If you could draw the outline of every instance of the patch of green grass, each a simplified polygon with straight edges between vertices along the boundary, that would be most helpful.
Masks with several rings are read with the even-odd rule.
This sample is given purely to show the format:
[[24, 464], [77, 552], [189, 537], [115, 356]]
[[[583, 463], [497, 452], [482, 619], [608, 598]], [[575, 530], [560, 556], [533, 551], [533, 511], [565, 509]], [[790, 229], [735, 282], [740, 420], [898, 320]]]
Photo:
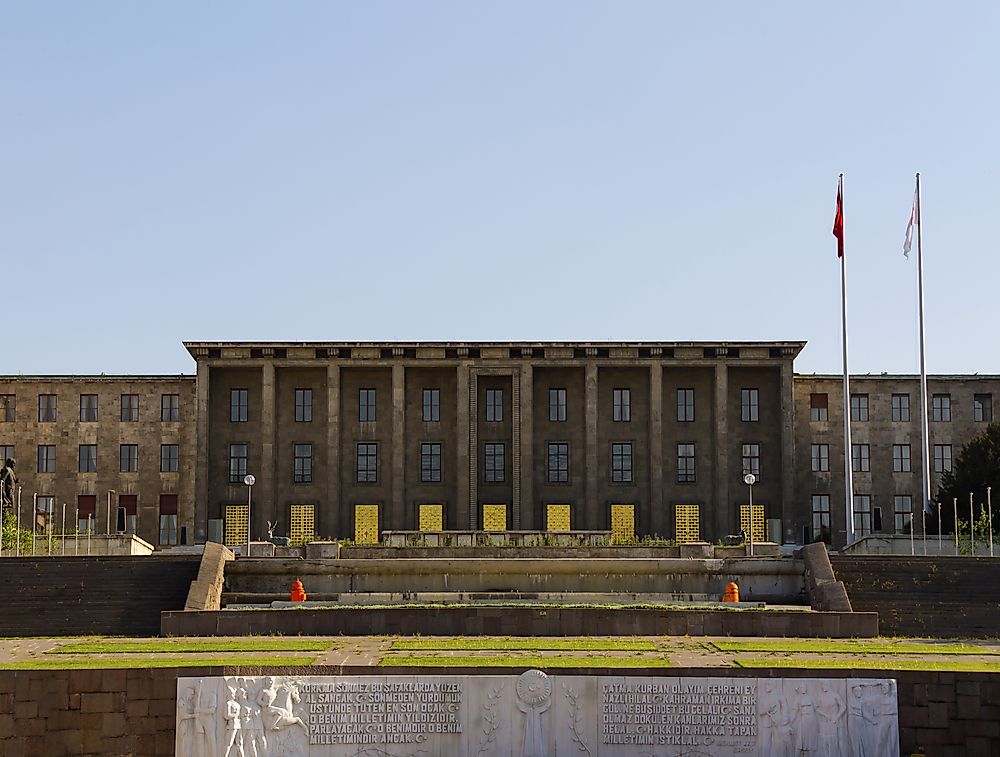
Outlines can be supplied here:
[[223, 667], [246, 666], [258, 667], [293, 666], [307, 666], [312, 664], [315, 658], [310, 656], [237, 656], [215, 657], [137, 657], [125, 656], [112, 658], [61, 658], [35, 659], [16, 662], [0, 663], [0, 670], [53, 670], [98, 669], [158, 668], [171, 667]]
[[879, 660], [862, 658], [850, 659], [810, 658], [755, 658], [735, 660], [735, 666], [746, 668], [785, 668], [808, 669], [854, 669], [877, 670], [909, 670], [959, 672], [1000, 672], [1000, 662], [958, 659], [948, 660], [909, 659], [895, 660]]
[[585, 639], [518, 637], [479, 637], [473, 638], [438, 639], [430, 638], [397, 640], [392, 643], [391, 651], [445, 650], [476, 651], [659, 651], [655, 643], [646, 640], [624, 639]]
[[380, 666], [434, 667], [524, 667], [547, 668], [582, 668], [586, 667], [623, 668], [671, 667], [670, 661], [664, 657], [617, 657], [605, 655], [563, 656], [517, 655], [469, 656], [424, 655], [385, 656], [379, 663]]
[[711, 647], [723, 652], [762, 652], [858, 654], [907, 654], [974, 655], [1000, 655], [1000, 648], [957, 643], [944, 643], [940, 644], [921, 642], [814, 639], [783, 639], [779, 640], [717, 640], [709, 643]]
[[334, 643], [330, 641], [303, 639], [244, 639], [226, 640], [204, 639], [156, 639], [133, 641], [112, 641], [106, 640], [71, 642], [49, 651], [50, 654], [142, 654], [165, 653], [205, 653], [220, 652], [225, 653], [248, 652], [300, 652], [327, 651]]

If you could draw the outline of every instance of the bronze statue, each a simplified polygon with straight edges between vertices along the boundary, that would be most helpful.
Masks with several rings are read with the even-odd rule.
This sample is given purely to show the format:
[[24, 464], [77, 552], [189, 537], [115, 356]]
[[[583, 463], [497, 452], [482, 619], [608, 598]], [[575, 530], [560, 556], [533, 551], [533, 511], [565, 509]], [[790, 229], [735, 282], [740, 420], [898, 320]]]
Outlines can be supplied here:
[[7, 458], [4, 465], [0, 470], [0, 506], [10, 508], [14, 506], [14, 497], [17, 478], [14, 471], [16, 461], [12, 458]]

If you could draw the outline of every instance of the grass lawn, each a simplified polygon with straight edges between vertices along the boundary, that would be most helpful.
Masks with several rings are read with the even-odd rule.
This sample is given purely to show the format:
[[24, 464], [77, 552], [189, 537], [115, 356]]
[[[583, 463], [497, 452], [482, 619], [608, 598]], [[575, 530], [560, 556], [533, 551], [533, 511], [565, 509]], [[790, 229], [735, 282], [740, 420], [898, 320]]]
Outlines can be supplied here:
[[807, 658], [756, 658], [736, 660], [735, 665], [745, 668], [786, 668], [809, 669], [855, 669], [878, 670], [917, 670], [957, 672], [1000, 672], [1000, 662], [966, 660], [962, 659], [942, 660], [915, 660], [911, 659], [893, 660], [880, 660], [860, 658], [853, 659]]
[[98, 640], [71, 642], [50, 651], [49, 654], [112, 654], [197, 653], [276, 652], [303, 652], [326, 651], [333, 645], [332, 641], [301, 639], [265, 639], [243, 638], [228, 640], [206, 639], [155, 639], [132, 641]]
[[709, 642], [709, 646], [723, 652], [768, 652], [805, 653], [883, 654], [993, 655], [1000, 655], [1000, 648], [956, 643], [937, 643], [878, 640], [785, 639], [781, 640], [721, 640]]
[[390, 648], [394, 651], [451, 650], [464, 651], [658, 651], [656, 644], [648, 640], [615, 639], [508, 637], [444, 638], [396, 639]]
[[217, 667], [250, 666], [255, 667], [298, 666], [307, 666], [312, 664], [315, 658], [310, 656], [237, 656], [215, 657], [154, 657], [125, 656], [113, 658], [58, 658], [38, 659], [0, 664], [0, 670], [53, 670], [86, 669], [158, 668], [171, 667]]
[[442, 667], [522, 667], [547, 668], [574, 668], [593, 667], [626, 668], [671, 667], [669, 660], [664, 657], [639, 658], [635, 657], [616, 657], [604, 655], [567, 656], [513, 655], [476, 656], [416, 655], [404, 656], [384, 656], [378, 665], [383, 666]]

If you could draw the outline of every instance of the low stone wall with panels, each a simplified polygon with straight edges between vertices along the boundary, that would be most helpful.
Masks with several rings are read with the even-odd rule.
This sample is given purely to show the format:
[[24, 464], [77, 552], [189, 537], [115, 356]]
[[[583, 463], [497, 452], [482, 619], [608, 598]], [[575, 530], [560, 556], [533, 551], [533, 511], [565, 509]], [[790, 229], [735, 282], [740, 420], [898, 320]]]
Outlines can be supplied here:
[[[154, 757], [174, 754], [178, 708], [177, 685], [178, 677], [286, 675], [370, 675], [373, 669], [315, 667], [260, 669], [252, 668], [193, 668], [142, 670], [50, 671], [0, 671], [0, 757], [91, 755], [107, 757]], [[892, 678], [897, 681], [900, 751], [904, 756], [920, 751], [931, 757], [983, 757], [1000, 753], [1000, 674], [903, 671], [837, 671], [762, 669], [629, 669], [625, 675], [638, 677], [771, 678]], [[422, 676], [445, 675], [482, 675], [483, 669], [428, 669], [416, 671]], [[547, 671], [562, 676], [621, 675], [622, 671], [601, 669]], [[412, 669], [378, 668], [379, 675], [413, 674]], [[489, 675], [520, 674], [522, 668], [485, 670]]]
[[452, 635], [589, 636], [598, 628], [601, 635], [744, 636], [751, 637], [872, 638], [879, 634], [877, 614], [770, 610], [670, 610], [635, 608], [616, 609], [600, 607], [459, 606], [455, 607], [367, 607], [362, 610], [352, 609], [225, 610], [214, 612], [163, 612], [161, 630], [164, 636], [327, 635]]

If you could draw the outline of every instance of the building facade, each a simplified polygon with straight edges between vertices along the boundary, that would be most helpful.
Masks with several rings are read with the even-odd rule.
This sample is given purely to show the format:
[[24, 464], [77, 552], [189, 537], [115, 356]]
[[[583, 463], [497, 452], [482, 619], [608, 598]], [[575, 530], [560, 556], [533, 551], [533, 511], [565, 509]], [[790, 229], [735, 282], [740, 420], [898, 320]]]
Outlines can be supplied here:
[[[239, 343], [186, 342], [197, 366], [196, 377], [0, 377], [0, 443], [6, 456], [16, 456], [22, 492], [40, 497], [39, 526], [59, 530], [63, 504], [82, 528], [132, 530], [157, 546], [218, 540], [237, 545], [271, 531], [301, 541], [315, 536], [373, 541], [384, 530], [609, 530], [619, 539], [656, 535], [681, 541], [718, 538], [752, 527], [755, 538], [802, 543], [828, 532], [835, 544], [845, 536], [842, 383], [837, 376], [796, 376], [792, 364], [805, 343]], [[909, 529], [909, 513], [920, 512], [919, 392], [915, 376], [865, 376], [852, 383], [855, 520], [858, 533]], [[963, 444], [988, 424], [1000, 386], [998, 377], [943, 376], [930, 379], [935, 485]], [[744, 477], [754, 473], [752, 513]]]

